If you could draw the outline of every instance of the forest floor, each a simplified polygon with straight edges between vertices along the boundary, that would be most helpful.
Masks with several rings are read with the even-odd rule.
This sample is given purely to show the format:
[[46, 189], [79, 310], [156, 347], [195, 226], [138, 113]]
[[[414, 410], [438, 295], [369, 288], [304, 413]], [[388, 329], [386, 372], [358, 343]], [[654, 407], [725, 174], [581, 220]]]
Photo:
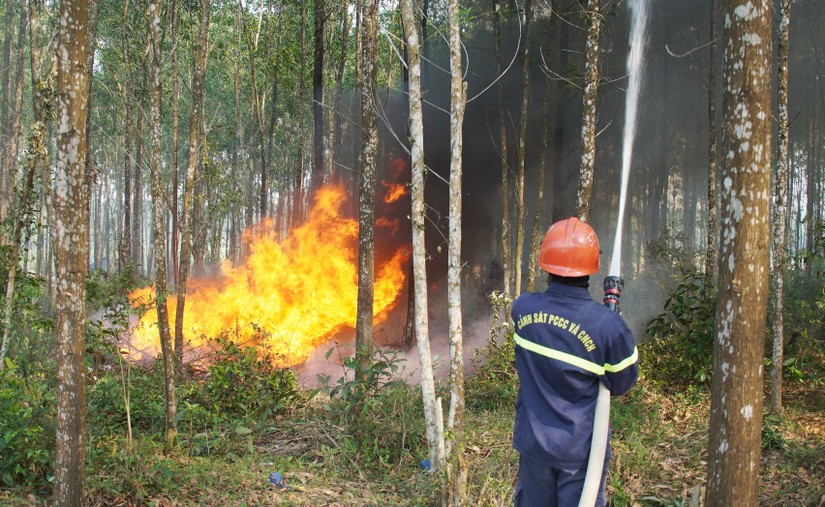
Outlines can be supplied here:
[[[93, 438], [89, 443], [85, 506], [102, 506], [417, 506], [434, 505], [438, 486], [437, 476], [421, 468], [427, 451], [424, 441], [411, 442], [411, 435], [422, 435], [419, 413], [408, 407], [420, 405], [418, 387], [402, 386], [384, 394], [379, 404], [369, 409], [359, 423], [368, 436], [359, 442], [346, 428], [331, 423], [329, 400], [323, 394], [253, 431], [240, 426], [216, 436], [181, 427], [181, 446], [171, 453], [163, 452], [161, 437], [152, 434], [137, 438], [130, 450], [122, 437]], [[707, 426], [710, 404], [707, 389], [663, 393], [645, 379], [627, 395], [612, 404], [613, 450], [607, 490], [614, 506], [686, 506], [703, 485], [706, 473]], [[825, 354], [808, 362], [820, 365], [812, 377], [786, 383], [784, 416], [764, 416], [759, 506], [825, 506]], [[467, 438], [463, 454], [468, 470], [468, 497], [474, 506], [511, 506], [519, 459], [511, 444], [513, 406], [484, 410], [467, 405]], [[49, 505], [50, 498], [29, 489], [0, 490], [0, 505], [13, 507]], [[284, 489], [268, 480], [274, 471], [282, 474]]]

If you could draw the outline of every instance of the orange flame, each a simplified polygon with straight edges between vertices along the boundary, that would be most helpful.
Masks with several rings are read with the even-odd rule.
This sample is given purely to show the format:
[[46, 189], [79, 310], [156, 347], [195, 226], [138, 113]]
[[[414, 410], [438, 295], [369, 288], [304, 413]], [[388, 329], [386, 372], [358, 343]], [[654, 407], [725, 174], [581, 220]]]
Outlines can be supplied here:
[[390, 183], [383, 180], [382, 179], [381, 183], [387, 190], [383, 198], [385, 203], [393, 203], [397, 201], [403, 197], [408, 193], [405, 185], [397, 183]]
[[[223, 261], [221, 280], [200, 280], [189, 283], [184, 320], [184, 336], [191, 347], [205, 345], [210, 339], [223, 335], [240, 343], [253, 342], [271, 352], [281, 367], [303, 363], [314, 350], [333, 334], [355, 324], [357, 301], [357, 253], [358, 225], [356, 220], [341, 216], [339, 209], [346, 199], [344, 188], [327, 185], [319, 190], [313, 207], [306, 222], [290, 232], [281, 243], [268, 231], [274, 230], [271, 223], [265, 223], [247, 235], [250, 253], [245, 265], [234, 266], [228, 261]], [[409, 250], [401, 247], [376, 270], [374, 290], [374, 312], [377, 324], [382, 322], [394, 305], [405, 280], [404, 264]], [[132, 346], [139, 351], [149, 350], [157, 353], [159, 346], [156, 309], [150, 307], [133, 331]], [[154, 289], [147, 287], [135, 291], [129, 295], [133, 306], [154, 302]], [[170, 322], [174, 323], [176, 299], [171, 295], [167, 300]]]

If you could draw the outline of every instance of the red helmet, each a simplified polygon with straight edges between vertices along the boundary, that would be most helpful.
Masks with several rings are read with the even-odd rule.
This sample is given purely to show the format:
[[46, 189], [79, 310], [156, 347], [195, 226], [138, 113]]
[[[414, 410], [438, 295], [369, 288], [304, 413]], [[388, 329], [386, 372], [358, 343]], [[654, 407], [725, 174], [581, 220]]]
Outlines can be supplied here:
[[600, 249], [597, 236], [592, 227], [577, 218], [573, 217], [555, 223], [550, 227], [545, 235], [540, 247], [538, 264], [543, 270], [556, 275], [567, 277], [575, 277], [589, 275], [595, 273], [599, 270], [599, 259]]

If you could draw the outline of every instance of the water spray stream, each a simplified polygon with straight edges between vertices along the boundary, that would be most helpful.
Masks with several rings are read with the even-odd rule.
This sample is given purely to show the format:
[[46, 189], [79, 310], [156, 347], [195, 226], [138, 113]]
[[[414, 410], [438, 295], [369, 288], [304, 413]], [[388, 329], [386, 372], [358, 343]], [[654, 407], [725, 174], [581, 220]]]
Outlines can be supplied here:
[[[635, 0], [628, 4], [632, 13], [630, 39], [630, 49], [627, 61], [627, 69], [629, 77], [626, 100], [621, 180], [619, 206], [612, 258], [609, 266], [608, 275], [604, 280], [604, 304], [618, 313], [619, 307], [619, 300], [623, 286], [621, 275], [621, 248], [623, 232], [623, 223], [633, 144], [636, 131], [638, 103], [641, 85], [643, 66], [643, 52], [648, 14], [648, 0]], [[600, 382], [594, 417], [594, 426], [590, 452], [585, 481], [579, 507], [591, 507], [595, 505], [600, 488], [608, 441], [609, 427], [610, 391]]]

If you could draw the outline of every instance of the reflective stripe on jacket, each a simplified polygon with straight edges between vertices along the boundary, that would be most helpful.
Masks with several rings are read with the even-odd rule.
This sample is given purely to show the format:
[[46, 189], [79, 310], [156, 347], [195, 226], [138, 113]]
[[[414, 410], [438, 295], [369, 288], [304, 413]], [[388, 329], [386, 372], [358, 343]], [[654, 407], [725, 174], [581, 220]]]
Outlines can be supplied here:
[[593, 300], [587, 288], [570, 286], [555, 282], [545, 292], [525, 293], [514, 302], [511, 315], [515, 326], [516, 360], [520, 383], [513, 440], [515, 449], [533, 459], [557, 468], [575, 468], [585, 465], [588, 458], [593, 425], [593, 417], [599, 382], [603, 382], [613, 395], [623, 394], [635, 384], [638, 374], [638, 354], [632, 333], [619, 315]]

